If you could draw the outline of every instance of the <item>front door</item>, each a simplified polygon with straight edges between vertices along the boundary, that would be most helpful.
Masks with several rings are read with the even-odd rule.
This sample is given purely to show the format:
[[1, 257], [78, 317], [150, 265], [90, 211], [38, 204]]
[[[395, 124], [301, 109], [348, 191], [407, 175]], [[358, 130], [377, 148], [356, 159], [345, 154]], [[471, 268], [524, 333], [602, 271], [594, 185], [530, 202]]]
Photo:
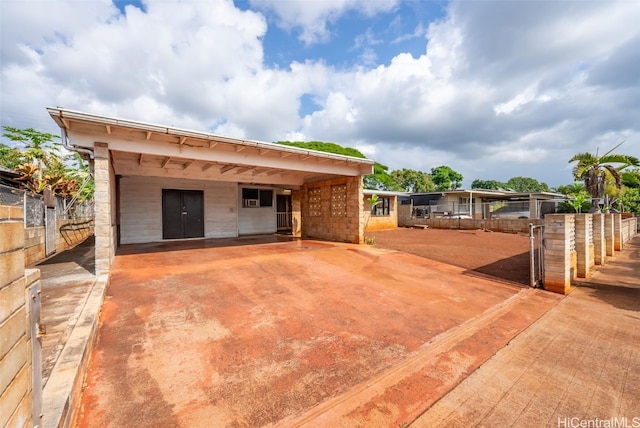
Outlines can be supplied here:
[[292, 228], [291, 195], [277, 195], [276, 201], [277, 209], [277, 231], [290, 231]]
[[204, 237], [204, 202], [203, 191], [190, 190], [162, 189], [162, 207], [163, 239], [176, 239]]

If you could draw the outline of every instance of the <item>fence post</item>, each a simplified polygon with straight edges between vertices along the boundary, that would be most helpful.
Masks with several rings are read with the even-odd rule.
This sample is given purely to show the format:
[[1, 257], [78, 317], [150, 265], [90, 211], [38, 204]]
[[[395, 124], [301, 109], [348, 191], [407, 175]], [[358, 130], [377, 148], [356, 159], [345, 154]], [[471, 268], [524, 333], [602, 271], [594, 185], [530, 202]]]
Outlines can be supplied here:
[[618, 214], [612, 214], [614, 227], [614, 247], [615, 251], [621, 251], [623, 247], [622, 230], [622, 218], [621, 214], [617, 213]]
[[605, 224], [604, 220], [606, 215], [599, 213], [596, 214], [593, 214], [593, 230], [594, 252], [594, 261], [596, 265], [604, 265], [606, 256]]
[[604, 217], [605, 239], [605, 251], [607, 257], [613, 257], [614, 255], [615, 242], [614, 235], [614, 223], [613, 214], [605, 214]]
[[571, 290], [571, 282], [573, 274], [571, 265], [572, 241], [575, 229], [575, 215], [571, 214], [547, 214], [544, 220], [544, 245], [545, 249], [544, 254], [545, 264], [544, 285], [547, 290], [562, 294], [568, 294]]
[[577, 276], [583, 278], [588, 278], [590, 275], [590, 269], [592, 265], [594, 246], [592, 242], [592, 234], [593, 214], [579, 214], [575, 216], [575, 240], [577, 256]]

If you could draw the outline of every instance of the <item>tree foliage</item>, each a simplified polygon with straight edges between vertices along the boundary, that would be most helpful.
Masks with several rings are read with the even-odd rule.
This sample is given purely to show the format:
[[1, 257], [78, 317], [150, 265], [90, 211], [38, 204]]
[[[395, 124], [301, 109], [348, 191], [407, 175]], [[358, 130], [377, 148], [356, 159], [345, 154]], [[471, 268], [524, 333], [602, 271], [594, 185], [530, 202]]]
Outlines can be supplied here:
[[622, 170], [631, 166], [640, 167], [640, 161], [636, 158], [628, 155], [612, 153], [623, 143], [620, 143], [600, 157], [598, 151], [594, 154], [586, 152], [577, 154], [570, 159], [569, 163], [576, 163], [573, 169], [573, 175], [576, 180], [583, 181], [587, 190], [593, 198], [600, 199], [606, 195], [615, 196], [610, 193], [617, 193], [615, 189], [621, 189], [623, 182]]
[[448, 166], [443, 166], [431, 168], [431, 178], [435, 186], [438, 191], [454, 190], [460, 187], [463, 179], [463, 176]]
[[374, 163], [374, 173], [364, 177], [364, 187], [368, 189], [379, 190], [395, 190], [393, 181], [391, 176], [388, 171], [388, 167], [379, 163]]
[[367, 157], [358, 150], [354, 148], [344, 147], [335, 143], [315, 141], [303, 142], [279, 141], [276, 143], [279, 144], [301, 148], [318, 151], [331, 153], [349, 156], [359, 158], [365, 158]]
[[[3, 145], [0, 158], [0, 164], [19, 173], [21, 176], [18, 180], [22, 182], [24, 187], [36, 193], [40, 193], [48, 188], [56, 194], [68, 198], [78, 195], [80, 200], [91, 198], [93, 194], [93, 181], [90, 176], [89, 168], [85, 161], [76, 153], [64, 158], [60, 154], [60, 142], [54, 140], [60, 138], [55, 135], [37, 131], [32, 128], [20, 129], [8, 126], [3, 126], [5, 131], [3, 137], [22, 144], [24, 149], [13, 148]], [[81, 183], [86, 183], [81, 190]]]
[[26, 157], [21, 150], [0, 143], [0, 165], [11, 170], [15, 170], [19, 165], [26, 162]]
[[546, 183], [542, 183], [537, 180], [533, 178], [527, 177], [511, 177], [505, 184], [507, 189], [511, 189], [517, 192], [546, 192], [551, 191]]
[[394, 190], [417, 193], [424, 192], [430, 192], [435, 190], [435, 186], [429, 174], [420, 171], [404, 168], [400, 170], [395, 170], [391, 172], [391, 176], [393, 184]]
[[504, 189], [507, 187], [505, 183], [495, 180], [483, 180], [477, 179], [472, 182], [471, 187], [473, 189], [496, 190]]
[[624, 194], [620, 198], [619, 202], [623, 211], [636, 213], [635, 214], [640, 216], [640, 187], [629, 187], [631, 188], [626, 188]]

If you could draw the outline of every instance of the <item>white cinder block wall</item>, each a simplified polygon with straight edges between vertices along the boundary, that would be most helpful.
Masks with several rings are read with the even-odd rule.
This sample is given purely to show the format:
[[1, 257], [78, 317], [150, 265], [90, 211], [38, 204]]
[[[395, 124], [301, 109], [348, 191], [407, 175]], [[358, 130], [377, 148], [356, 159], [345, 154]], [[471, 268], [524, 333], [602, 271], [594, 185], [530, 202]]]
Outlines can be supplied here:
[[136, 177], [122, 177], [120, 183], [120, 222], [121, 244], [153, 242], [162, 241], [162, 189], [200, 190], [204, 191], [205, 237], [210, 238], [236, 237], [238, 233], [238, 183], [179, 179], [155, 177]]
[[[276, 198], [277, 190], [269, 187], [246, 185], [240, 185], [238, 191], [238, 206], [239, 213], [238, 217], [239, 225], [238, 230], [240, 235], [277, 233]], [[242, 188], [261, 189], [273, 190], [273, 198], [271, 207], [242, 207]]]

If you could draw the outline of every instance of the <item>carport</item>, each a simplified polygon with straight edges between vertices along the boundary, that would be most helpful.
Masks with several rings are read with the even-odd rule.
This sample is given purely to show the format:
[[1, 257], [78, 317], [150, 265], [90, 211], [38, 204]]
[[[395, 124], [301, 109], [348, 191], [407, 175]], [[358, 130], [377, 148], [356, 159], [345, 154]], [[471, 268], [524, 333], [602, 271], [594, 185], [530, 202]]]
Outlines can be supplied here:
[[96, 274], [107, 273], [113, 260], [117, 246], [123, 244], [158, 242], [172, 239], [231, 238], [243, 235], [274, 233], [279, 230], [290, 229], [291, 235], [360, 244], [363, 240], [363, 200], [362, 175], [371, 174], [374, 161], [308, 150], [276, 144], [235, 138], [58, 108], [48, 108], [49, 114], [61, 128], [63, 142], [69, 149], [77, 151], [92, 160], [96, 187], [95, 199]]

